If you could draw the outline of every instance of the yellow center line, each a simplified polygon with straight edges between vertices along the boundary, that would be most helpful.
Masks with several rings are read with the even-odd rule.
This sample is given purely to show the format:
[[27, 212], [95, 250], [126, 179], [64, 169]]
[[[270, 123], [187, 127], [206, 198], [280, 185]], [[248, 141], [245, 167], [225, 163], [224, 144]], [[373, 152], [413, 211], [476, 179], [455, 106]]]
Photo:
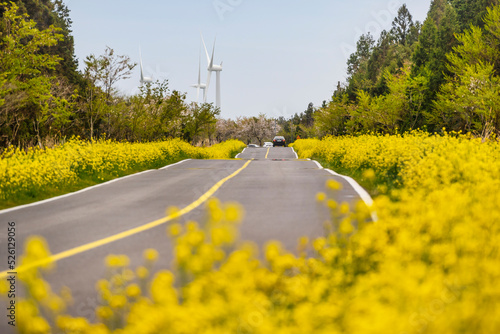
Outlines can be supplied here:
[[15, 272], [18, 273], [64, 259], [96, 248], [128, 237], [153, 228], [166, 223], [182, 216], [192, 211], [208, 200], [216, 191], [220, 189], [222, 185], [232, 178], [236, 176], [250, 164], [252, 160], [249, 160], [239, 169], [232, 174], [223, 179], [218, 182], [199, 198], [195, 201], [184, 208], [168, 216], [129, 230], [89, 243], [71, 249], [31, 263], [18, 267], [14, 270], [9, 270], [0, 272], [0, 279], [7, 277], [9, 273]]
[[270, 148], [268, 148], [265, 158], [266, 160], [268, 157], [268, 153], [269, 155]]

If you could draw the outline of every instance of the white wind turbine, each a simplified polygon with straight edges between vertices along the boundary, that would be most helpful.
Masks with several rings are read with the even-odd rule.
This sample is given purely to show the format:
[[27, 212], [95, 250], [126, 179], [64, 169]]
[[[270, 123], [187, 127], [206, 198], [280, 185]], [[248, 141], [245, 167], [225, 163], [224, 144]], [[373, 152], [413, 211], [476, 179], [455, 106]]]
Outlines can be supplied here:
[[201, 51], [200, 49], [199, 63], [199, 67], [198, 80], [197, 84], [191, 85], [191, 87], [193, 87], [197, 89], [197, 96], [196, 100], [197, 102], [199, 101], [200, 89], [203, 90], [204, 100], [205, 103], [205, 94], [207, 86], [206, 84], [202, 83], [201, 82]]
[[204, 102], [206, 102], [207, 94], [208, 89], [210, 84], [211, 72], [216, 72], [216, 106], [220, 108], [221, 104], [220, 89], [220, 73], [222, 70], [222, 61], [220, 65], [214, 65], [214, 60], [215, 44], [216, 40], [214, 40], [214, 44], [212, 53], [212, 57], [210, 58], [204, 41], [202, 36], [202, 40], [207, 58], [208, 66], [207, 70], [208, 70], [207, 82], [205, 92], [204, 98]]
[[142, 56], [141, 49], [139, 49], [140, 57], [140, 84], [149, 83], [153, 82], [153, 78], [151, 77], [145, 77], [143, 73], [143, 69]]

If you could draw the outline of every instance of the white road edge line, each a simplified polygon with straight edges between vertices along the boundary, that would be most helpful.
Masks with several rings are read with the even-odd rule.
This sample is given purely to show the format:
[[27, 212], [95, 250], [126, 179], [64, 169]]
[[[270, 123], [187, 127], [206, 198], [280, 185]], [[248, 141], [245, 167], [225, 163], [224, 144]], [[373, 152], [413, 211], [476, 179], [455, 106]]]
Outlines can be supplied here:
[[174, 166], [182, 163], [193, 159], [187, 159], [182, 161], [172, 164], [166, 166], [158, 169], [153, 169], [125, 176], [118, 178], [102, 183], [92, 186], [73, 192], [55, 197], [43, 200], [36, 202], [14, 207], [8, 209], [0, 210], [0, 214], [8, 213], [14, 211], [43, 204], [65, 198], [78, 194], [100, 187], [129, 178], [157, 170], [163, 170]]
[[236, 155], [235, 157], [237, 160], [239, 156], [245, 152], [246, 148], [244, 148], [242, 152]]
[[297, 160], [298, 158], [298, 156], [293, 147], [292, 146], [292, 150], [296, 157]]
[[[323, 169], [333, 175], [342, 178], [348, 182], [360, 197], [367, 206], [369, 208], [373, 207], [374, 202], [369, 193], [352, 178], [348, 176], [342, 175], [333, 171], [329, 169], [325, 169], [320, 163], [314, 160], [311, 160], [320, 168], [318, 169]], [[377, 222], [378, 218], [377, 213], [373, 210], [372, 209], [371, 215], [373, 222]]]

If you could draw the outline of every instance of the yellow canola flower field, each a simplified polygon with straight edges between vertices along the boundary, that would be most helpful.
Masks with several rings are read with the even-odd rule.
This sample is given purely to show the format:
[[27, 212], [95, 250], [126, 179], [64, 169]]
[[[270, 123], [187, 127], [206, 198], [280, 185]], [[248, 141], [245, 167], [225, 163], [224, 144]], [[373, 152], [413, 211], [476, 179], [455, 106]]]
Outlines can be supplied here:
[[[498, 142], [486, 142], [458, 135], [432, 136], [421, 132], [400, 136], [360, 136], [297, 141], [295, 147], [300, 157], [345, 164], [350, 168], [363, 170], [363, 177], [374, 179], [382, 175], [394, 175], [400, 180], [397, 188], [375, 198], [375, 207], [379, 221], [369, 222], [370, 211], [362, 205], [350, 209], [346, 203], [337, 203], [332, 199], [342, 186], [334, 181], [328, 181], [324, 192], [317, 195], [318, 204], [331, 209], [330, 221], [325, 222], [326, 235], [315, 240], [299, 239], [297, 252], [291, 253], [276, 242], [270, 242], [260, 255], [255, 245], [238, 242], [238, 225], [244, 210], [236, 203], [221, 203], [214, 199], [207, 203], [207, 221], [203, 224], [174, 222], [167, 227], [167, 233], [173, 242], [174, 263], [171, 270], [158, 270], [158, 253], [152, 249], [144, 250], [144, 264], [132, 270], [126, 255], [111, 255], [106, 258], [107, 277], [95, 285], [102, 304], [96, 309], [97, 323], [91, 324], [86, 319], [70, 317], [64, 308], [71, 303], [71, 295], [65, 290], [56, 295], [43, 279], [42, 272], [51, 268], [32, 270], [19, 276], [29, 293], [19, 304], [18, 330], [22, 333], [112, 333], [116, 334], [189, 333], [374, 333], [450, 333], [500, 333], [500, 187], [499, 183], [500, 149]], [[26, 246], [23, 264], [49, 256], [47, 245], [39, 238], [32, 238]]]
[[162, 167], [168, 164], [189, 158], [196, 159], [218, 159], [231, 158], [245, 147], [243, 142], [232, 140], [206, 148], [195, 147], [179, 139], [172, 139], [164, 141], [147, 143], [139, 143], [117, 142], [109, 140], [100, 140], [91, 142], [72, 139], [67, 142], [52, 149], [31, 148], [26, 151], [17, 149], [7, 149], [0, 157], [0, 200], [10, 200], [22, 195], [29, 197], [35, 197], [41, 192], [51, 189], [76, 185], [83, 179], [89, 179], [95, 182], [100, 182], [130, 173], [142, 170]]

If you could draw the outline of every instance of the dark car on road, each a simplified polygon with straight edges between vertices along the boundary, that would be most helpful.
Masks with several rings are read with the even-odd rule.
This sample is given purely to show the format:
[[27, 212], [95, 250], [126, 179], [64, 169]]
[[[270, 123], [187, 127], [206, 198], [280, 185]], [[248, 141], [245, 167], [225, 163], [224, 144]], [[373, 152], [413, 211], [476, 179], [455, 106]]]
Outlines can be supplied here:
[[286, 147], [286, 141], [284, 137], [282, 136], [275, 136], [273, 140], [273, 147], [278, 146], [282, 146]]

